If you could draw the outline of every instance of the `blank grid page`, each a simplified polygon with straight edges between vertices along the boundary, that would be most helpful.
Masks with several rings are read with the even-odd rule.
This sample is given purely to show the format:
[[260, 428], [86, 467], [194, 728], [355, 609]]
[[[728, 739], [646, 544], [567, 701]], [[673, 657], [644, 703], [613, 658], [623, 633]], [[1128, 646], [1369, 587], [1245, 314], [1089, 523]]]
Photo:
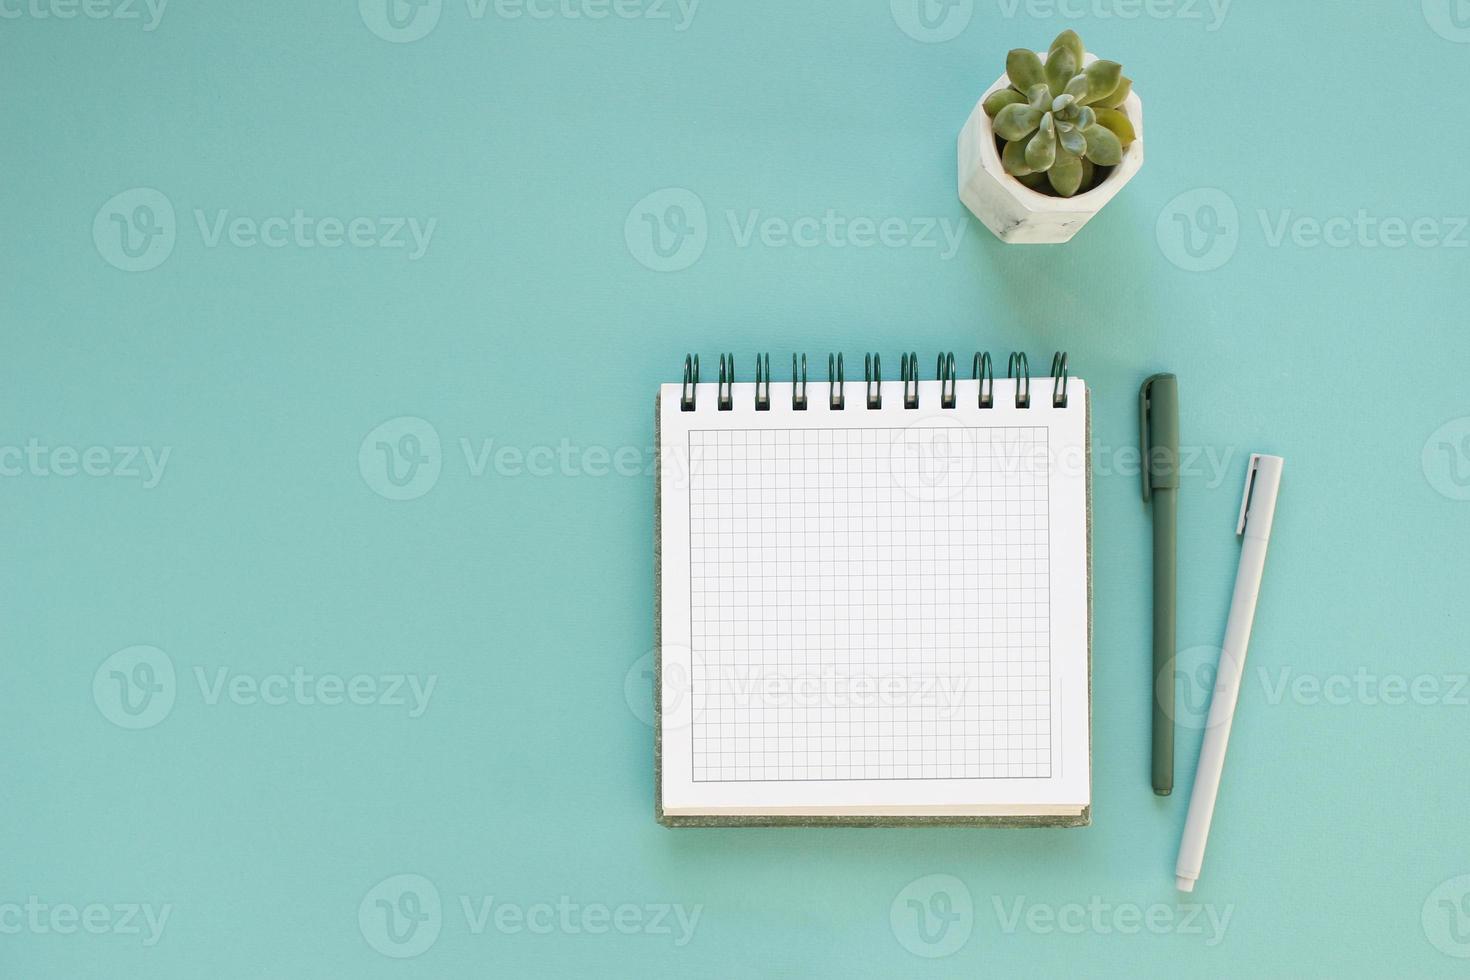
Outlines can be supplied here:
[[981, 429], [940, 421], [898, 428], [697, 429], [688, 432], [688, 528], [692, 768], [693, 782], [1046, 778], [1052, 775], [1047, 428], [1017, 425]]

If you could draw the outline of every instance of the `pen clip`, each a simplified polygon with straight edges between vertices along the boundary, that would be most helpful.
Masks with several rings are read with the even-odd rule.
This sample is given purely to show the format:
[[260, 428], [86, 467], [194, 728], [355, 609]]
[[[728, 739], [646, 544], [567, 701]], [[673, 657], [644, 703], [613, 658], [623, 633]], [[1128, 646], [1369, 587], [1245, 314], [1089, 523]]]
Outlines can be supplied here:
[[1148, 378], [1140, 388], [1140, 438], [1141, 454], [1140, 465], [1143, 502], [1150, 503], [1152, 494], [1149, 462], [1151, 456], [1150, 421], [1151, 408], [1149, 396], [1153, 378]]
[[1249, 506], [1262, 454], [1253, 453], [1249, 461], [1241, 507], [1237, 525], [1237, 536], [1243, 535], [1245, 530]]

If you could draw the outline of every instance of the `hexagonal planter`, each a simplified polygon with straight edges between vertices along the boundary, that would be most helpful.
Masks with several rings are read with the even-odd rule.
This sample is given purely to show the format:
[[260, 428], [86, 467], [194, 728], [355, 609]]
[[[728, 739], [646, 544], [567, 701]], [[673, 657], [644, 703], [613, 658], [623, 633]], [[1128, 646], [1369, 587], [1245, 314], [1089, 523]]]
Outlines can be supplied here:
[[[1008, 243], [1051, 244], [1068, 242], [1138, 172], [1144, 160], [1144, 137], [1142, 103], [1136, 91], [1131, 93], [1120, 107], [1133, 125], [1137, 138], [1126, 150], [1122, 160], [1095, 189], [1068, 198], [1054, 197], [1032, 190], [1004, 171], [991, 122], [983, 107], [984, 99], [1011, 84], [1004, 73], [981, 97], [959, 136], [959, 196], [969, 210], [1001, 240]], [[1090, 52], [1085, 59], [1086, 65], [1098, 60]], [[1047, 53], [1037, 52], [1044, 60]]]

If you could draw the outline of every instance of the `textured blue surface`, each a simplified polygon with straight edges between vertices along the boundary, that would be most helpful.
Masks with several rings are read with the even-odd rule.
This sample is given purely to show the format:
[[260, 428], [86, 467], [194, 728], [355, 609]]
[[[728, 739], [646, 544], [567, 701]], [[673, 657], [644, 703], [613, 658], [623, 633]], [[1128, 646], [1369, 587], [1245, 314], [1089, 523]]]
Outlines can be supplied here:
[[[1470, 73], [1470, 13], [1463, 2], [1307, 4], [1009, 0], [833, 3], [613, 0], [169, 4], [0, 1], [0, 267], [0, 461], [5, 749], [0, 766], [0, 972], [9, 977], [1002, 975], [1462, 975], [1470, 952], [1465, 565], [1470, 539], [1470, 416], [1464, 92]], [[646, 656], [652, 644], [652, 396], [690, 351], [774, 354], [859, 352], [1030, 351], [1034, 365], [1059, 347], [1095, 390], [1095, 824], [1084, 831], [665, 830], [654, 824]], [[1003, 247], [967, 215], [954, 194], [954, 135], [1013, 45], [1043, 46], [1066, 25], [1128, 69], [1145, 104], [1148, 161], [1140, 175], [1068, 247]], [[1282, 503], [1206, 873], [1189, 904], [1175, 903], [1173, 863], [1237, 552], [1232, 530], [1249, 452], [1287, 457]], [[1148, 526], [1136, 477], [1136, 386], [1159, 369], [1181, 376], [1187, 469], [1181, 507], [1179, 792], [1159, 800], [1148, 789]]]

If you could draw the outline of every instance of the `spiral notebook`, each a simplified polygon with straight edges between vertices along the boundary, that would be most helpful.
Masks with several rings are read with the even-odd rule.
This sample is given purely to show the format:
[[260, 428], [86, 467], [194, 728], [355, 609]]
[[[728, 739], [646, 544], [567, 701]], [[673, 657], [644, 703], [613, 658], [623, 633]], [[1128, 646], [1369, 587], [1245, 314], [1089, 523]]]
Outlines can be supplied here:
[[793, 358], [790, 381], [773, 382], [768, 355], [756, 358], [752, 381], [737, 381], [734, 356], [721, 356], [717, 381], [700, 381], [697, 357], [686, 360], [683, 383], [662, 385], [658, 396], [656, 762], [658, 820], [668, 825], [952, 823], [987, 825], [1084, 825], [1090, 821], [1090, 531], [1087, 385], [1068, 375], [1064, 353], [1053, 358], [1052, 377], [1032, 382], [1025, 355], [1010, 355], [1006, 377], [996, 377], [989, 354], [976, 354], [967, 379], [958, 378], [953, 354], [940, 356], [932, 379], [921, 379], [918, 359], [903, 355], [898, 379], [884, 380], [880, 356], [865, 356], [862, 382], [847, 380], [842, 355], [828, 356], [826, 379], [808, 383], [805, 357]]

